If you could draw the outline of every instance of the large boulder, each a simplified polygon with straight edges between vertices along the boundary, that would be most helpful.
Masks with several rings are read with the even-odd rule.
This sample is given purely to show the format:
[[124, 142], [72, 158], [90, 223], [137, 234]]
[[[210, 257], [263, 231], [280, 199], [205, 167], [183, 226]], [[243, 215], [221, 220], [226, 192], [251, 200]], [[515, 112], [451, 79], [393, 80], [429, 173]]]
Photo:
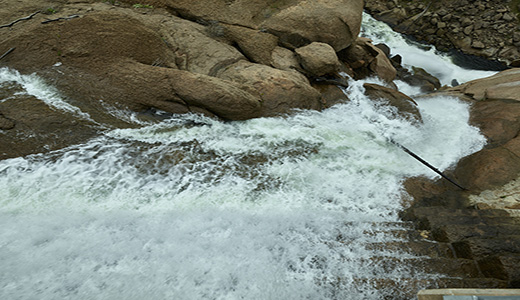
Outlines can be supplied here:
[[350, 46], [359, 34], [363, 7], [363, 0], [305, 0], [286, 8], [266, 19], [261, 26], [269, 31], [280, 37], [280, 42], [285, 46], [291, 48], [297, 48], [312, 42], [322, 42], [331, 45], [336, 51], [340, 51]]
[[272, 63], [271, 65], [275, 68], [282, 70], [301, 70], [301, 66], [299, 62], [298, 58], [294, 52], [286, 48], [282, 47], [275, 47], [272, 52], [272, 55], [271, 59]]
[[[289, 112], [292, 108], [307, 109], [321, 109], [319, 92], [311, 86], [306, 77], [295, 71], [278, 70], [269, 66], [251, 63], [234, 47], [211, 37], [205, 26], [164, 14], [145, 16], [135, 13], [132, 9], [95, 11], [83, 17], [60, 23], [56, 22], [43, 26], [38, 26], [0, 42], [0, 49], [13, 45], [17, 49], [3, 61], [15, 68], [27, 73], [36, 71], [47, 78], [67, 96], [80, 102], [89, 102], [92, 107], [99, 107], [99, 101], [136, 111], [144, 111], [154, 108], [173, 113], [196, 112], [229, 120], [240, 120], [263, 116], [271, 116]], [[250, 30], [235, 26], [227, 26], [228, 34], [232, 35], [236, 42], [243, 41], [243, 47], [251, 50], [251, 56], [258, 54], [258, 59], [270, 64], [277, 37], [264, 33], [258, 33], [259, 39], [271, 40], [269, 49], [254, 54], [254, 44], [245, 42], [245, 36]]]
[[261, 97], [251, 88], [242, 84], [210, 76], [185, 71], [166, 68], [158, 68], [129, 61], [112, 66], [114, 72], [107, 74], [112, 84], [122, 87], [127, 92], [118, 99], [128, 102], [138, 103], [146, 107], [152, 107], [171, 112], [200, 112], [211, 116], [214, 115], [229, 120], [243, 120], [261, 116]]
[[319, 92], [311, 86], [307, 78], [301, 74], [295, 71], [285, 71], [272, 68], [264, 65], [256, 64], [245, 61], [241, 61], [228, 67], [220, 72], [217, 76], [222, 79], [239, 83], [246, 85], [255, 90], [260, 96], [262, 105], [261, 112], [261, 116], [273, 116], [288, 113], [293, 109], [321, 109]]
[[311, 76], [317, 77], [335, 73], [339, 70], [341, 66], [337, 56], [334, 50], [330, 45], [323, 43], [315, 42], [303, 47], [294, 49], [299, 58], [303, 69], [307, 71]]
[[471, 110], [470, 119], [471, 123], [479, 128], [488, 141], [487, 148], [503, 145], [513, 138], [517, 136], [520, 131], [520, 102], [515, 102], [499, 100], [487, 100], [477, 102], [472, 105]]
[[183, 17], [193, 20], [218, 21], [227, 24], [233, 24], [257, 30], [265, 30], [279, 37], [282, 44], [290, 48], [297, 48], [312, 42], [322, 42], [330, 44], [335, 50], [339, 51], [349, 46], [359, 34], [363, 7], [363, 0], [324, 0], [316, 1], [300, 0], [272, 1], [250, 0], [216, 1], [169, 0], [165, 2], [169, 9], [173, 10]]
[[464, 158], [459, 162], [455, 170], [455, 174], [461, 185], [473, 192], [477, 192], [498, 187], [504, 185], [513, 180], [518, 178], [520, 167], [520, 158], [504, 147], [499, 147], [491, 149], [485, 149]]
[[[155, 24], [159, 24], [156, 29], [164, 43], [166, 43], [172, 51], [174, 56], [173, 62], [177, 68], [200, 74], [211, 75], [220, 69], [241, 59], [245, 59], [244, 55], [234, 47], [228, 44], [215, 39], [215, 35], [224, 35], [225, 33], [222, 27], [223, 32], [218, 32], [218, 30], [208, 30], [212, 27], [205, 26], [179, 18], [163, 16], [158, 19], [150, 20], [148, 15], [139, 19], [149, 27]], [[167, 61], [162, 57], [158, 57], [159, 62]]]

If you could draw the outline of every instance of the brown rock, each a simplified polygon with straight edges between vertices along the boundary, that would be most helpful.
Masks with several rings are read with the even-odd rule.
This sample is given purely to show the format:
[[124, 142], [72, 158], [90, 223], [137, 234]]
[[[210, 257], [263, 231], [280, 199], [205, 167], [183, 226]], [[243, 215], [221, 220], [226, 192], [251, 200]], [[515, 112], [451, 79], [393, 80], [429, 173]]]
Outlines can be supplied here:
[[283, 70], [300, 70], [301, 68], [299, 61], [294, 52], [286, 48], [280, 47], [274, 47], [272, 54], [272, 66], [278, 69]]
[[520, 158], [512, 153], [504, 147], [498, 147], [491, 149], [485, 149], [464, 158], [460, 160], [455, 170], [456, 177], [461, 185], [472, 191], [481, 191], [503, 185], [518, 177], [520, 169]]
[[228, 25], [223, 25], [226, 30], [227, 37], [239, 47], [242, 52], [248, 57], [250, 61], [267, 65], [271, 65], [272, 53], [278, 44], [278, 39], [276, 36], [266, 33], [240, 26]]
[[[206, 75], [210, 75], [216, 72], [220, 69], [241, 59], [246, 59], [237, 49], [225, 43], [219, 41], [210, 36], [205, 26], [178, 18], [173, 17], [157, 20], [152, 24], [160, 24], [158, 31], [162, 39], [171, 47], [174, 57], [173, 62], [179, 69]], [[212, 26], [222, 26], [217, 23]], [[222, 27], [223, 34], [224, 36], [224, 27]]]
[[8, 120], [8, 128], [2, 128], [0, 135], [0, 159], [4, 159], [55, 150], [75, 144], [85, 142], [97, 134], [97, 130], [93, 122], [85, 119], [79, 119], [76, 115], [63, 111], [51, 108], [42, 101], [30, 96], [25, 97], [19, 97], [14, 101], [9, 101], [0, 102], [0, 108], [4, 115], [0, 120], [0, 124], [3, 119]]
[[474, 104], [471, 109], [470, 122], [476, 126], [479, 127], [484, 136], [488, 139], [488, 147], [494, 147], [502, 145], [506, 143], [519, 134], [520, 130], [520, 103], [497, 100], [489, 100], [487, 101], [481, 101]]
[[474, 40], [471, 45], [471, 47], [478, 49], [484, 49], [485, 47], [484, 43], [483, 43], [480, 41]]
[[372, 44], [370, 39], [364, 38], [358, 38], [352, 46], [338, 53], [340, 59], [345, 62], [354, 69], [356, 79], [360, 79], [373, 74], [388, 82], [393, 81], [396, 77], [397, 72], [391, 62], [382, 50]]
[[218, 78], [239, 83], [248, 86], [255, 91], [261, 97], [261, 116], [274, 116], [289, 113], [293, 108], [308, 109], [321, 109], [320, 94], [316, 89], [312, 88], [307, 78], [295, 71], [283, 71], [266, 66], [243, 61], [237, 63], [228, 67], [218, 74]]
[[280, 42], [285, 46], [289, 48], [298, 48], [312, 42], [319, 42], [326, 43], [332, 46], [336, 52], [346, 48], [351, 45], [356, 38], [360, 31], [361, 17], [363, 6], [363, 0], [357, 0], [346, 1], [336, 0], [324, 0], [319, 2], [308, 0], [303, 0], [294, 5], [281, 10], [264, 21], [261, 26], [269, 31], [280, 37]]
[[14, 121], [10, 119], [5, 117], [4, 115], [0, 113], [0, 130], [7, 130], [11, 129], [15, 127], [15, 123]]
[[509, 281], [510, 286], [516, 288], [520, 287], [520, 268], [517, 267], [520, 265], [520, 256], [517, 252], [516, 254], [507, 254], [495, 255], [479, 260], [478, 264], [484, 276], [494, 278], [496, 278]]
[[324, 43], [315, 42], [303, 47], [295, 49], [295, 51], [300, 60], [301, 64], [306, 71], [311, 75], [317, 77], [329, 74], [333, 74], [337, 72], [340, 67], [340, 63], [336, 54], [334, 50], [330, 45]]
[[506, 252], [513, 253], [520, 253], [520, 236], [510, 236], [509, 239], [498, 239], [490, 238], [486, 239], [480, 238], [469, 238], [465, 240], [458, 242], [452, 244], [453, 247], [458, 257], [472, 259], [478, 259], [498, 253]]
[[493, 76], [468, 82], [461, 86], [465, 94], [472, 96], [476, 100], [492, 99], [511, 100], [520, 101], [520, 69], [512, 69], [503, 71]]
[[348, 101], [348, 97], [339, 87], [335, 85], [321, 84], [313, 84], [313, 87], [319, 91], [321, 95], [322, 99], [323, 107], [327, 108], [339, 103], [343, 103]]
[[415, 101], [406, 95], [393, 89], [374, 84], [365, 83], [364, 86], [365, 90], [365, 94], [372, 99], [377, 100], [383, 99], [388, 101], [389, 105], [394, 106], [397, 110], [400, 115], [406, 118], [415, 122], [422, 122], [422, 118], [415, 102]]
[[230, 120], [243, 120], [260, 116], [260, 97], [255, 91], [239, 83], [224, 80], [214, 77], [181, 70], [162, 68], [136, 64], [130, 61], [115, 66], [116, 71], [109, 75], [113, 83], [126, 91], [121, 100], [131, 103], [137, 103], [145, 107], [155, 107], [169, 112], [178, 113], [193, 111], [197, 112], [201, 109], [219, 117]]

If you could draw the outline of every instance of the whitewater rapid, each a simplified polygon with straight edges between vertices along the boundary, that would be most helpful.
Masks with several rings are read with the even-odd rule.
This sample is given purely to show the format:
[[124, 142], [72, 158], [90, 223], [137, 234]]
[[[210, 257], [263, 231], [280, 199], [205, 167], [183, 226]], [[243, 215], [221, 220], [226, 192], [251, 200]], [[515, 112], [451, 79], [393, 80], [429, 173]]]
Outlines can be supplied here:
[[402, 65], [409, 68], [413, 66], [422, 68], [440, 80], [441, 84], [451, 86], [453, 79], [461, 84], [475, 79], [492, 76], [498, 72], [494, 71], [470, 70], [459, 66], [453, 63], [453, 57], [448, 54], [436, 50], [434, 46], [424, 44], [413, 41], [394, 31], [385, 23], [377, 21], [367, 13], [363, 13], [363, 24], [360, 35], [371, 39], [374, 44], [383, 43], [391, 48], [391, 56], [398, 55], [402, 57]]
[[[461, 158], [482, 148], [486, 141], [478, 130], [468, 124], [468, 105], [450, 97], [417, 98], [424, 123], [415, 124], [397, 116], [393, 108], [368, 100], [363, 93], [362, 81], [351, 81], [347, 92], [351, 100], [321, 112], [301, 111], [289, 116], [234, 122], [223, 122], [194, 115], [175, 116], [158, 124], [141, 124], [140, 128], [106, 130], [103, 135], [83, 144], [52, 152], [0, 161], [0, 299], [380, 299], [385, 295], [396, 295], [397, 291], [373, 288], [379, 279], [390, 279], [403, 283], [408, 279], [434, 278], [439, 277], [400, 263], [384, 273], [375, 258], [408, 259], [411, 254], [371, 248], [366, 245], [399, 240], [387, 230], [404, 230], [398, 214], [408, 198], [401, 183], [410, 176], [436, 177], [434, 173], [387, 141], [391, 138], [416, 152], [441, 170], [449, 168]], [[10, 84], [43, 101], [52, 91], [53, 106], [87, 118], [34, 76], [19, 75], [14, 70], [0, 69], [0, 86]], [[0, 101], [15, 101], [15, 94]], [[125, 113], [126, 120], [135, 119]]]

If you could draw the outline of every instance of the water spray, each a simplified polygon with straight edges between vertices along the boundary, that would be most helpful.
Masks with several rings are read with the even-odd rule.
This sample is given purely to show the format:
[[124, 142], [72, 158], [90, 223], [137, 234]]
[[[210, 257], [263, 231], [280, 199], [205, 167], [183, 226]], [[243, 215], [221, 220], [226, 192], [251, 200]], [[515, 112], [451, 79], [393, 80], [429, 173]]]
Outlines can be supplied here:
[[405, 152], [438, 174], [443, 178], [447, 180], [459, 188], [464, 191], [467, 191], [467, 189], [458, 184], [458, 183], [444, 174], [439, 170], [416, 154], [404, 146], [390, 138], [388, 138], [388, 141], [393, 144], [400, 148]]

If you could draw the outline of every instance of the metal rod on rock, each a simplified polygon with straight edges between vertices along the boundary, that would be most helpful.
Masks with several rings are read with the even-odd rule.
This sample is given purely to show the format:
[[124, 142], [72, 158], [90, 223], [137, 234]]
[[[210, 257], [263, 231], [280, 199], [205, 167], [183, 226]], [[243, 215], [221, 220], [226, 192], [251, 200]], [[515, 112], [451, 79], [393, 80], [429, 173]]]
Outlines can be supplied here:
[[395, 145], [402, 149], [405, 152], [426, 166], [438, 174], [442, 177], [462, 190], [467, 191], [467, 189], [463, 187], [456, 182], [452, 179], [445, 175], [439, 170], [430, 164], [413, 152], [407, 148], [391, 139], [389, 139], [390, 142]]
[[13, 48], [11, 48], [1, 56], [0, 55], [0, 60], [1, 60], [14, 50], [15, 50], [14, 46]]

